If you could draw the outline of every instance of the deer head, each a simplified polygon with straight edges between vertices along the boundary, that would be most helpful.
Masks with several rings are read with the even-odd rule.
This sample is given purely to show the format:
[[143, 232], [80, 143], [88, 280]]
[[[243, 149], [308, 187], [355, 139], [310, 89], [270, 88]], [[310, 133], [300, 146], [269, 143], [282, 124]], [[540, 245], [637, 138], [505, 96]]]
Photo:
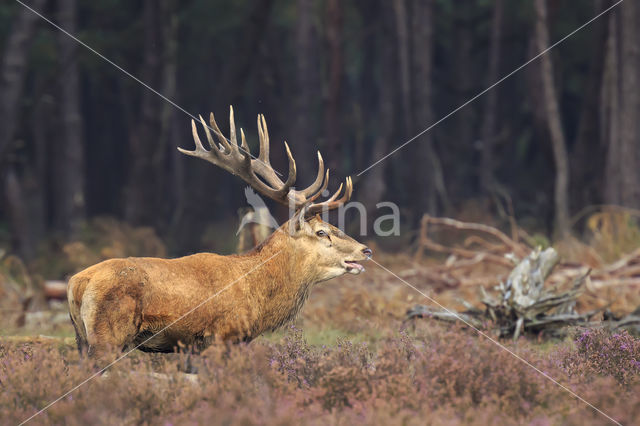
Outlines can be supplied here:
[[307, 263], [313, 266], [307, 269], [314, 272], [313, 282], [321, 282], [347, 273], [358, 274], [364, 271], [364, 267], [359, 262], [365, 260], [373, 254], [369, 248], [343, 233], [340, 229], [322, 220], [318, 214], [310, 219], [305, 219], [297, 230], [291, 236], [292, 244], [299, 252], [304, 253], [304, 257]]
[[[192, 120], [192, 131], [195, 144], [195, 151], [177, 149], [184, 154], [205, 160], [239, 177], [262, 195], [287, 206], [296, 213], [275, 233], [287, 233], [287, 244], [299, 253], [304, 253], [305, 262], [309, 263], [314, 276], [313, 281], [323, 281], [347, 273], [358, 274], [365, 270], [359, 262], [372, 256], [372, 250], [345, 234], [341, 230], [322, 220], [319, 213], [335, 209], [348, 202], [354, 190], [351, 178], [347, 177], [334, 194], [322, 202], [316, 202], [328, 185], [329, 181], [329, 170], [325, 170], [323, 158], [318, 151], [318, 169], [315, 181], [305, 189], [298, 190], [294, 187], [297, 174], [296, 163], [286, 142], [285, 147], [289, 168], [287, 178], [283, 183], [269, 162], [269, 135], [265, 118], [261, 113], [257, 119], [260, 150], [258, 158], [252, 158], [245, 136], [244, 131], [240, 128], [241, 142], [239, 146], [232, 106], [229, 119], [230, 127], [229, 140], [221, 132], [212, 113], [210, 115], [210, 127], [200, 115], [199, 119], [207, 139], [209, 149], [205, 149], [200, 139], [195, 120]], [[211, 131], [215, 134], [218, 144], [214, 141]]]

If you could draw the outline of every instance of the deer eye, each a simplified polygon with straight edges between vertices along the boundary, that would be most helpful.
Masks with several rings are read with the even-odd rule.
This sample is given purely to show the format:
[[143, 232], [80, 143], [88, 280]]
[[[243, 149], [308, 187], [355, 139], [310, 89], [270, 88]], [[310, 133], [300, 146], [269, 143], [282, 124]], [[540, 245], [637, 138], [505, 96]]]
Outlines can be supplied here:
[[327, 234], [324, 230], [320, 230], [316, 232], [316, 235], [319, 237], [323, 237], [327, 236]]

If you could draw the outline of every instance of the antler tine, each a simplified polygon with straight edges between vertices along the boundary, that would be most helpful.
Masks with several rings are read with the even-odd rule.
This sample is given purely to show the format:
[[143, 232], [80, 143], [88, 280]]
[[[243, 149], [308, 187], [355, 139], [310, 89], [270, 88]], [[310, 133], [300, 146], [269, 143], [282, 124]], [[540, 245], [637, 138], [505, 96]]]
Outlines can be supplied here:
[[323, 202], [323, 204], [328, 204], [334, 202], [338, 196], [341, 192], [344, 185], [345, 184], [341, 183], [337, 191], [328, 199]]
[[325, 191], [328, 185], [329, 179], [329, 169], [326, 170], [326, 174], [324, 177], [324, 182], [322, 185], [315, 194], [310, 197], [308, 201], [312, 203]]
[[240, 131], [241, 135], [241, 144], [242, 150], [244, 150], [243, 164], [244, 170], [252, 175], [253, 175], [253, 172], [251, 168], [251, 156], [250, 152], [245, 136], [243, 129], [241, 127]]
[[351, 177], [347, 177], [345, 181], [345, 191], [343, 195], [340, 199], [335, 200], [341, 192], [344, 184], [341, 184], [336, 192], [328, 199], [323, 202], [315, 204], [310, 205], [308, 211], [309, 215], [318, 213], [324, 210], [328, 211], [337, 208], [342, 205], [349, 201], [351, 197], [353, 189], [353, 185]]
[[215, 152], [211, 151], [207, 151], [202, 144], [198, 134], [196, 125], [195, 120], [191, 119], [192, 132], [195, 145], [195, 150], [191, 151], [178, 147], [178, 150], [182, 153], [191, 156], [205, 159], [211, 161], [209, 158], [217, 160]]
[[220, 130], [215, 119], [213, 112], [211, 112], [210, 115], [210, 124], [219, 140], [221, 145], [222, 145], [227, 153], [231, 152], [231, 147], [229, 143]]
[[259, 114], [257, 119], [258, 127], [259, 139], [260, 145], [259, 158], [264, 164], [270, 165], [269, 150], [269, 137], [268, 130], [265, 118], [263, 114]]
[[251, 156], [250, 151], [247, 143], [246, 140], [244, 132], [242, 128], [240, 128], [241, 138], [241, 147], [244, 151], [245, 157], [248, 157], [250, 160]]
[[279, 194], [285, 195], [295, 182], [296, 176], [296, 164], [285, 141], [285, 148], [287, 152], [289, 167], [289, 174], [285, 184], [277, 175], [270, 163], [269, 152], [270, 150], [268, 130], [265, 118], [263, 114], [259, 114], [257, 119], [260, 148], [259, 155], [257, 159], [252, 160], [252, 167], [256, 173], [273, 187], [278, 189]]
[[212, 137], [208, 127], [203, 118], [200, 114], [199, 118], [202, 125], [205, 131], [210, 149], [213, 150], [219, 151], [220, 149], [215, 143]]
[[[310, 186], [305, 189], [300, 191], [306, 198], [312, 196], [317, 193], [319, 188], [323, 185], [324, 171], [324, 162], [322, 157], [319, 151], [317, 152], [318, 162], [318, 169], [317, 176], [314, 182]], [[321, 193], [324, 189], [320, 190]], [[326, 188], [326, 185], [323, 187]]]
[[296, 180], [297, 174], [297, 169], [295, 161], [292, 155], [288, 145], [286, 141], [284, 143], [289, 165], [289, 172], [287, 180], [282, 186], [281, 192], [283, 195], [288, 193], [290, 188], [294, 185]]
[[196, 147], [196, 152], [205, 152], [204, 146], [203, 146], [198, 134], [197, 129], [195, 122], [192, 118], [191, 123], [192, 129], [192, 133]]
[[231, 149], [234, 153], [239, 153], [237, 138], [236, 131], [233, 108], [234, 107], [230, 106], [229, 119], [230, 132], [229, 137], [230, 141]]

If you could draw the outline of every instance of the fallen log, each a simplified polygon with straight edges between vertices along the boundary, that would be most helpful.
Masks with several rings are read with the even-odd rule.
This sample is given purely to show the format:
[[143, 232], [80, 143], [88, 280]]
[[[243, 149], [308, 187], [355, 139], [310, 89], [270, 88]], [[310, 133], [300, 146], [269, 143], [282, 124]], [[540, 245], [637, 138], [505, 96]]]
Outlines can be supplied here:
[[43, 289], [45, 297], [48, 300], [54, 299], [59, 300], [67, 300], [67, 285], [66, 281], [54, 280], [48, 280], [44, 282]]

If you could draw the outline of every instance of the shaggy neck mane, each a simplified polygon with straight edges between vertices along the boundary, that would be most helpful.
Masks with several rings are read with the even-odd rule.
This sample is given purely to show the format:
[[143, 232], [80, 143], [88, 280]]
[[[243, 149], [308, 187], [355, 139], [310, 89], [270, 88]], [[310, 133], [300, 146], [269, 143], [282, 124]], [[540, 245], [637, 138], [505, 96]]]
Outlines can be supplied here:
[[275, 329], [294, 319], [301, 309], [308, 297], [311, 286], [319, 280], [312, 274], [313, 268], [308, 267], [312, 262], [312, 257], [301, 248], [291, 243], [295, 240], [286, 231], [285, 224], [277, 230], [262, 243], [241, 257], [251, 259], [255, 271], [247, 275], [246, 279], [248, 284], [245, 288], [247, 299], [252, 305], [249, 309], [255, 312], [256, 325], [253, 327], [256, 334]]

